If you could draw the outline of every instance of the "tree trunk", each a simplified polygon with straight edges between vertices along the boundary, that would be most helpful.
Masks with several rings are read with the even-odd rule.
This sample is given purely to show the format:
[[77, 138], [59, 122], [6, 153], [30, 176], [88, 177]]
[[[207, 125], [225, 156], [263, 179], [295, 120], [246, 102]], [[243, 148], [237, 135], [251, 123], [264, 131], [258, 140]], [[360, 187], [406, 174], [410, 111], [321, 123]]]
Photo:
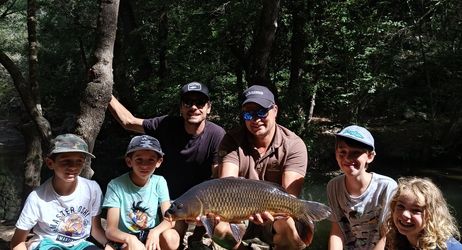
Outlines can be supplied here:
[[295, 105], [301, 106], [299, 105], [303, 103], [302, 98], [303, 94], [301, 80], [302, 75], [303, 71], [302, 68], [304, 60], [304, 52], [306, 41], [304, 27], [306, 21], [305, 16], [308, 14], [305, 10], [305, 6], [304, 1], [295, 1], [291, 1], [292, 25], [291, 50], [290, 78], [288, 87], [291, 104], [295, 109]]
[[257, 84], [271, 86], [271, 80], [269, 75], [268, 64], [273, 42], [274, 40], [277, 27], [277, 22], [280, 0], [264, 0], [262, 9], [256, 34], [257, 34], [251, 50], [251, 56], [249, 68], [247, 70], [247, 81], [251, 84]]
[[14, 85], [17, 90], [26, 109], [33, 121], [37, 127], [41, 138], [43, 143], [48, 146], [51, 139], [51, 128], [49, 122], [43, 116], [37, 105], [34, 100], [30, 87], [27, 80], [23, 76], [20, 70], [10, 58], [4, 53], [0, 50], [0, 64], [2, 64], [8, 72], [12, 78]]
[[40, 93], [37, 79], [38, 71], [38, 55], [36, 28], [37, 24], [36, 17], [37, 5], [35, 0], [28, 0], [27, 17], [29, 56], [28, 60], [29, 64], [29, 80], [25, 79], [19, 68], [7, 55], [0, 51], [0, 63], [4, 66], [11, 76], [14, 84], [20, 96], [29, 116], [26, 120], [32, 120], [33, 123], [27, 123], [21, 126], [21, 131], [26, 141], [26, 145], [25, 176], [24, 191], [23, 189], [24, 198], [34, 188], [40, 184], [40, 171], [43, 163], [42, 154], [42, 145], [48, 149], [51, 136], [51, 128], [49, 123], [43, 116], [40, 101]]
[[[117, 21], [119, 5], [119, 0], [101, 0], [97, 26], [97, 37], [95, 55], [95, 63], [90, 70], [90, 82], [88, 83], [80, 102], [81, 112], [77, 121], [77, 126], [76, 133], [82, 136], [88, 144], [91, 153], [94, 147], [94, 143], [104, 120], [106, 108], [111, 98], [113, 82], [112, 65], [115, 38], [117, 27]], [[82, 171], [81, 175], [90, 179], [94, 172], [90, 166], [90, 162], [88, 162]]]
[[23, 196], [24, 200], [30, 192], [36, 187], [40, 185], [41, 179], [41, 168], [43, 164], [42, 153], [41, 140], [34, 123], [30, 122], [31, 123], [24, 124], [20, 126], [20, 130], [23, 135], [25, 140], [26, 152], [24, 176], [24, 184]]
[[165, 9], [160, 16], [159, 21], [159, 34], [158, 38], [159, 42], [159, 68], [158, 73], [161, 84], [164, 85], [165, 82], [168, 75], [167, 55], [167, 51], [168, 45], [167, 47], [168, 37], [168, 17], [167, 12]]

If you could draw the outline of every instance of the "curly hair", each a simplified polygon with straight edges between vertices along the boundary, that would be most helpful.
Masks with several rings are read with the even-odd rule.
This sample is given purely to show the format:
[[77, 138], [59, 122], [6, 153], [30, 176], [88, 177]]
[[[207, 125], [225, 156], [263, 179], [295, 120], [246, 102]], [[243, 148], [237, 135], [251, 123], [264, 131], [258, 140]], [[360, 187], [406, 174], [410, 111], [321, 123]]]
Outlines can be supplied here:
[[403, 177], [398, 179], [398, 188], [390, 203], [390, 211], [386, 222], [388, 227], [387, 240], [387, 249], [403, 249], [411, 247], [409, 243], [404, 235], [400, 234], [393, 222], [393, 215], [399, 197], [405, 192], [408, 194], [413, 194], [417, 199], [419, 206], [422, 206], [424, 211], [424, 227], [417, 242], [416, 249], [447, 249], [446, 241], [452, 237], [460, 239], [460, 235], [456, 220], [452, 214], [448, 205], [440, 189], [428, 178], [408, 177]]

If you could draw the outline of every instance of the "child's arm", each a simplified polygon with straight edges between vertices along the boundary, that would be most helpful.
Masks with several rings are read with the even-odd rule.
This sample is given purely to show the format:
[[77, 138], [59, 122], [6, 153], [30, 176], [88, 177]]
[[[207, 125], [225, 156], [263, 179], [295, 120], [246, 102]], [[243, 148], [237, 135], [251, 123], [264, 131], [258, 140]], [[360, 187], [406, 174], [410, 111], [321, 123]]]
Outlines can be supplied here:
[[101, 219], [99, 215], [92, 217], [92, 223], [91, 234], [95, 240], [99, 242], [102, 246], [105, 246], [107, 242], [106, 235], [105, 237], [105, 232], [101, 224]]
[[373, 249], [374, 250], [383, 250], [385, 249], [386, 241], [386, 236], [383, 236], [377, 243]]
[[123, 232], [118, 228], [119, 220], [119, 215], [120, 211], [119, 208], [108, 208], [107, 215], [107, 226], [105, 235], [107, 239], [115, 242], [127, 245], [127, 250], [134, 250], [145, 249], [144, 244], [134, 235], [127, 233]]
[[26, 250], [27, 248], [26, 244], [25, 243], [27, 239], [28, 233], [29, 235], [29, 230], [23, 230], [16, 228], [13, 236], [10, 243], [10, 249], [13, 250]]
[[[159, 240], [160, 234], [169, 229], [170, 229], [174, 228], [175, 224], [175, 222], [170, 222], [165, 219], [161, 221], [161, 223], [152, 229], [151, 229], [147, 238], [146, 245], [148, 250], [151, 249], [160, 249], [160, 244]], [[171, 204], [170, 201], [165, 201], [161, 203], [160, 208], [161, 206], [162, 217], [169, 208]]]
[[329, 237], [328, 248], [330, 250], [343, 249], [343, 235], [340, 228], [339, 224], [336, 222], [332, 222], [331, 225], [331, 229]]

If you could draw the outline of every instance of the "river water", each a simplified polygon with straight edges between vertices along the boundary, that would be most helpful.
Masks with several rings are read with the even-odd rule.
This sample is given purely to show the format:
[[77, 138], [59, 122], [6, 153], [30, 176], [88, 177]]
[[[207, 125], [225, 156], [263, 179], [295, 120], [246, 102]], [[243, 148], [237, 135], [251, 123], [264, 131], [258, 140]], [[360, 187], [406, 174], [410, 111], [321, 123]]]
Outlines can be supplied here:
[[[437, 169], [419, 165], [419, 167], [411, 166], [416, 164], [395, 163], [393, 164], [372, 164], [370, 170], [396, 179], [401, 176], [423, 176], [430, 177], [442, 190], [449, 204], [452, 206], [459, 224], [462, 225], [462, 197], [461, 193], [462, 187], [462, 166], [447, 166]], [[14, 176], [16, 178], [10, 181], [19, 187], [23, 179], [20, 169], [23, 167], [24, 154], [20, 149], [6, 150], [0, 146], [0, 174]], [[309, 169], [302, 194], [302, 198], [309, 200], [313, 200], [327, 204], [326, 191], [326, 184], [332, 177], [321, 174]], [[310, 249], [326, 249], [330, 222], [326, 220], [316, 223], [316, 229], [314, 239]], [[107, 160], [94, 162], [93, 168], [96, 172], [94, 176], [98, 176], [98, 166], [109, 165], [120, 165], [120, 159], [117, 161], [107, 162]], [[0, 198], [4, 197], [5, 188], [0, 191]], [[105, 190], [104, 184], [101, 183], [102, 189]], [[417, 171], [412, 169], [419, 169]], [[11, 217], [11, 210], [9, 215]]]

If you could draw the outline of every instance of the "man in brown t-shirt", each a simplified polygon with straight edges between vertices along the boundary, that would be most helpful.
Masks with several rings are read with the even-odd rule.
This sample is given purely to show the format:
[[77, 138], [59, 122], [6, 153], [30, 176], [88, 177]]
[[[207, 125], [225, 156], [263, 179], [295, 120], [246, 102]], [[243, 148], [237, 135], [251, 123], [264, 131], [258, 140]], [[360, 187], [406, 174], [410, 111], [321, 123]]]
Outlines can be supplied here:
[[[244, 100], [242, 104], [242, 117], [244, 121], [244, 126], [230, 131], [224, 136], [219, 149], [220, 164], [218, 169], [220, 178], [231, 176], [270, 181], [281, 185], [289, 193], [295, 196], [299, 196], [301, 192], [307, 167], [308, 160], [307, 149], [302, 139], [286, 128], [276, 123], [278, 107], [275, 103], [273, 94], [268, 88], [258, 85], [253, 85], [243, 92]], [[262, 214], [254, 214], [251, 219], [243, 239], [257, 237], [269, 244], [273, 244], [284, 249], [295, 249], [305, 247], [302, 240], [304, 236], [297, 233], [294, 220], [290, 218], [279, 218], [275, 220], [271, 214], [266, 212]], [[230, 234], [230, 228], [219, 224], [216, 229], [222, 237]]]

